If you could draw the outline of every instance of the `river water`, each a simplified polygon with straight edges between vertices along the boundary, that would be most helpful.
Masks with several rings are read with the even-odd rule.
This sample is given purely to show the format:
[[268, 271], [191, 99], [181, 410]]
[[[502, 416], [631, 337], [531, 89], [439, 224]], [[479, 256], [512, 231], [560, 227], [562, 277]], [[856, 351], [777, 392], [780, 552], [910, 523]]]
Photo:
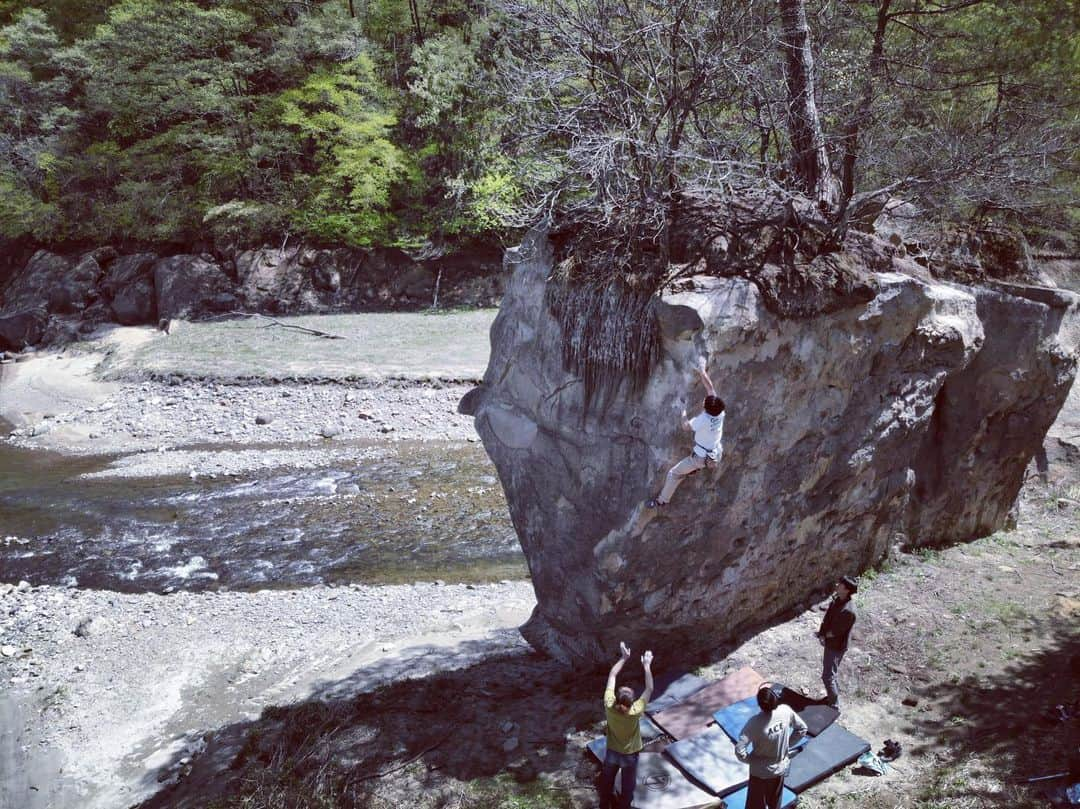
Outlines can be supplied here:
[[308, 470], [282, 468], [220, 477], [84, 478], [108, 466], [110, 457], [70, 457], [0, 445], [0, 582], [70, 585], [132, 592], [305, 586], [320, 583], [382, 583], [437, 579], [461, 582], [524, 577], [526, 568], [492, 464], [478, 444], [461, 441], [377, 442], [364, 447], [361, 462]]

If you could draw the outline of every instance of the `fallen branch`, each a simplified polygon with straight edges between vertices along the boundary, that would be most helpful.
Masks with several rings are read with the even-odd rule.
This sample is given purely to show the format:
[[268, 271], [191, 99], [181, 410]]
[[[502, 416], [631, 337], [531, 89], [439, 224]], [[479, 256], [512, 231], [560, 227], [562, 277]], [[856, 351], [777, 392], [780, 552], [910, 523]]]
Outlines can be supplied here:
[[439, 747], [445, 740], [445, 738], [423, 749], [415, 755], [402, 763], [386, 770], [358, 777], [354, 781], [359, 782], [381, 778], [403, 769], [416, 761], [424, 755]]
[[249, 318], [259, 318], [269, 321], [263, 328], [269, 328], [275, 326], [296, 331], [325, 339], [343, 340], [348, 338], [342, 336], [293, 324], [284, 323], [274, 318], [257, 313], [233, 312], [229, 315], [240, 317]]

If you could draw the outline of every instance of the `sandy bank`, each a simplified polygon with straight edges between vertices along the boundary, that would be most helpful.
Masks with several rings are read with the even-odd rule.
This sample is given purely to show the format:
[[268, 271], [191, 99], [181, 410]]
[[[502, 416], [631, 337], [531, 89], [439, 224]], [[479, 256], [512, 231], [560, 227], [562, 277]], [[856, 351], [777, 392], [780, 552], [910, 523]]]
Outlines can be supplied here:
[[9, 799], [49, 793], [52, 808], [112, 809], [137, 803], [161, 788], [159, 767], [201, 749], [203, 732], [258, 716], [264, 707], [318, 696], [332, 684], [337, 697], [346, 689], [367, 690], [389, 680], [468, 664], [487, 654], [523, 648], [516, 629], [535, 604], [528, 581], [487, 585], [445, 586], [428, 583], [405, 586], [325, 588], [247, 593], [126, 594], [45, 587], [21, 589], [0, 585], [0, 643], [11, 655], [0, 658], [0, 680], [22, 708], [19, 727], [10, 729], [0, 747], [6, 758], [0, 765], [25, 774], [22, 779], [0, 772]]
[[[366, 315], [296, 318], [307, 326], [348, 334], [344, 340], [327, 340], [292, 331], [265, 329], [246, 320], [203, 324], [176, 323], [170, 335], [145, 327], [109, 328], [91, 340], [59, 351], [31, 354], [3, 367], [0, 379], [0, 418], [15, 425], [10, 440], [20, 446], [80, 454], [119, 454], [211, 445], [306, 443], [348, 440], [476, 440], [471, 418], [456, 414], [457, 401], [483, 373], [490, 312], [438, 315], [396, 315], [370, 316]], [[150, 474], [184, 471], [181, 458], [174, 464], [159, 462]]]

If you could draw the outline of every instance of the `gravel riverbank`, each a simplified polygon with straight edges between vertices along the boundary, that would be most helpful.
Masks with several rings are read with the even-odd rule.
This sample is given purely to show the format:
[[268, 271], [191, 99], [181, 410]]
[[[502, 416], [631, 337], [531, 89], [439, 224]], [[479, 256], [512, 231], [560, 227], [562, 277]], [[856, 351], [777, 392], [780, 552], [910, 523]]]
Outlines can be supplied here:
[[288, 591], [175, 593], [166, 596], [6, 584], [0, 587], [0, 673], [8, 706], [0, 752], [0, 807], [80, 809], [127, 807], [148, 797], [168, 781], [181, 777], [191, 756], [202, 749], [204, 733], [257, 717], [265, 707], [319, 696], [328, 683], [363, 691], [400, 676], [417, 676], [523, 647], [516, 629], [535, 604], [529, 582], [506, 582], [484, 585], [440, 585], [432, 583], [377, 587], [319, 587]]

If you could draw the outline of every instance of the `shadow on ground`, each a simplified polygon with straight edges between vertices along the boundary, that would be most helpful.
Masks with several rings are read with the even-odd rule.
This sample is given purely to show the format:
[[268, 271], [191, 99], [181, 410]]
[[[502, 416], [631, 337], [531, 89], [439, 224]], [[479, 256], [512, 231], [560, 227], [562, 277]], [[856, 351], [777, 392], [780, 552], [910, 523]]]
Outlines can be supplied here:
[[[221, 806], [351, 807], [372, 805], [375, 790], [385, 792], [388, 781], [411, 797], [403, 805], [427, 805], [418, 795], [447, 780], [468, 781], [506, 775], [523, 784], [535, 781], [542, 773], [580, 769], [587, 786], [592, 772], [578, 749], [567, 742], [576, 732], [601, 728], [599, 700], [604, 674], [574, 672], [527, 649], [491, 657], [490, 642], [469, 642], [452, 650], [408, 650], [403, 656], [364, 667], [347, 680], [323, 684], [312, 699], [292, 706], [266, 708], [259, 719], [221, 728], [184, 778], [141, 805], [139, 809]], [[178, 759], [147, 778], [166, 778], [180, 768]], [[358, 694], [378, 683], [405, 678]], [[626, 684], [641, 688], [631, 675]]]
[[[938, 684], [923, 690], [923, 705], [912, 723], [912, 734], [926, 741], [911, 752], [921, 756], [947, 749], [949, 764], [938, 769], [921, 796], [926, 806], [1005, 805], [1012, 807], [1047, 806], [1043, 789], [1063, 786], [1065, 780], [1026, 785], [1024, 779], [1068, 771], [1080, 755], [1080, 719], [1074, 714], [1080, 697], [1080, 631], [1074, 614], [1033, 621], [1030, 632], [1048, 638], [1039, 651], [1024, 656], [990, 676], [968, 676], [953, 684]], [[1074, 704], [1072, 719], [1062, 720], [1054, 706]]]

